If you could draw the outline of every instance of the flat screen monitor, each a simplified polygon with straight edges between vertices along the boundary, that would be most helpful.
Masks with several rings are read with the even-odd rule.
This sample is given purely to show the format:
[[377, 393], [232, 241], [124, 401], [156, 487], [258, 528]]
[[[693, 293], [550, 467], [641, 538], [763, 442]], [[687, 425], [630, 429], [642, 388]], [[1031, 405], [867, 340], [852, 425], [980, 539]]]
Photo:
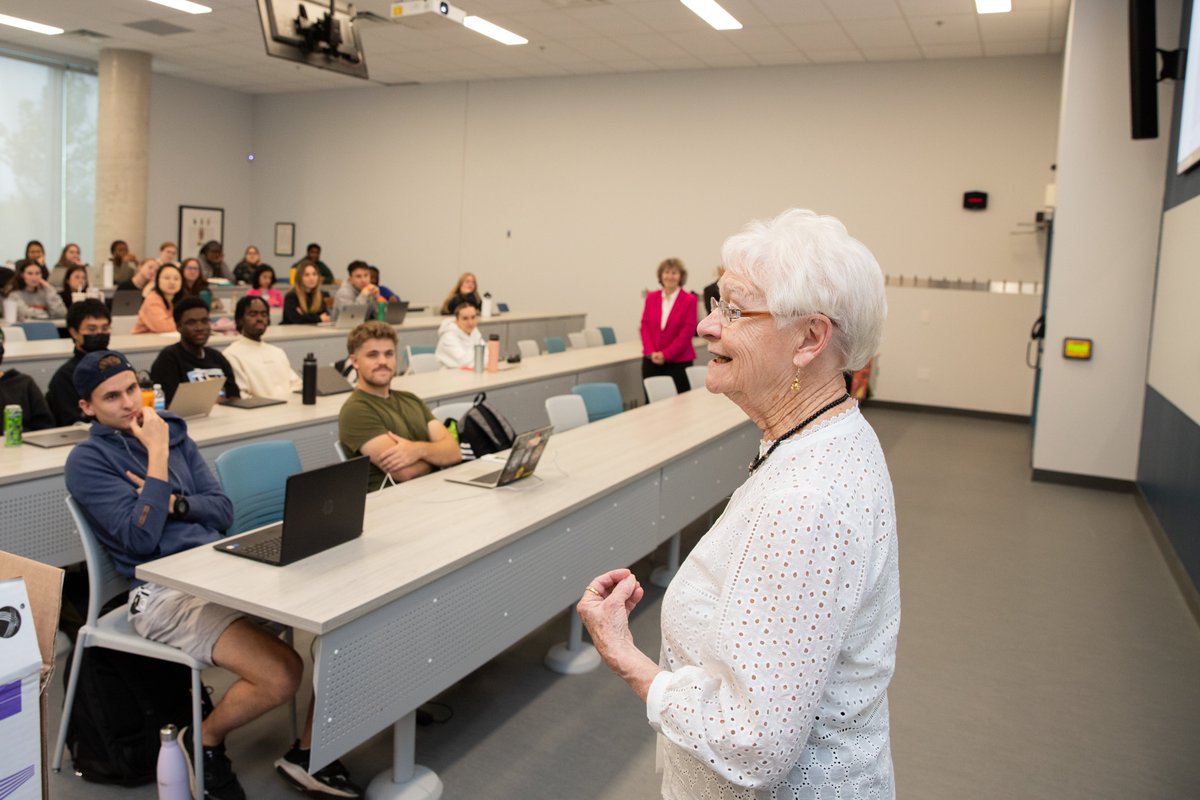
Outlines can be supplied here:
[[1200, 12], [1200, 3], [1193, 3], [1187, 49], [1186, 64], [1182, 89], [1183, 95], [1179, 126], [1177, 165], [1177, 173], [1182, 174], [1200, 163]]
[[368, 78], [367, 67], [358, 31], [347, 9], [337, 8], [332, 2], [317, 0], [257, 0], [267, 55], [364, 79]]

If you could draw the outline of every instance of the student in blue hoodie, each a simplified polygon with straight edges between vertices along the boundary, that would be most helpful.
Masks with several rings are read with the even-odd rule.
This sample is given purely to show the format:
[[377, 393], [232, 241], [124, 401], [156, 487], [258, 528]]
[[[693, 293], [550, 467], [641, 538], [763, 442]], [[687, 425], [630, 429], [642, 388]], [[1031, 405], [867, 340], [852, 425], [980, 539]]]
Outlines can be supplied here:
[[[224, 751], [225, 735], [291, 699], [302, 680], [302, 662], [298, 654], [265, 628], [236, 611], [200, 599], [178, 590], [136, 580], [133, 572], [138, 564], [218, 540], [233, 520], [233, 509], [180, 418], [144, 407], [133, 364], [119, 352], [104, 350], [84, 355], [75, 371], [74, 381], [84, 416], [94, 418], [89, 439], [77, 445], [68, 456], [65, 472], [66, 485], [91, 524], [97, 538], [112, 557], [118, 571], [131, 580], [130, 623], [141, 636], [180, 648], [204, 663], [219, 665], [239, 676], [202, 725], [206, 797], [241, 800], [246, 796]], [[338, 761], [309, 777], [307, 773], [312, 717], [311, 706], [303, 737], [275, 766], [287, 781], [311, 793], [337, 797], [358, 797], [362, 795]], [[190, 761], [193, 754], [190, 728], [180, 732], [181, 748]]]

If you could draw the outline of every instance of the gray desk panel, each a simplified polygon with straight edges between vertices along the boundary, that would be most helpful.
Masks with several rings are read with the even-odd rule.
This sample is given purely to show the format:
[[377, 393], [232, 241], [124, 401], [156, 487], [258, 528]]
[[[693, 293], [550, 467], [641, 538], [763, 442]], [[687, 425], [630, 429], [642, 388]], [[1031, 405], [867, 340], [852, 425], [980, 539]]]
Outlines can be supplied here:
[[59, 474], [18, 483], [0, 485], [0, 523], [3, 527], [3, 550], [55, 566], [64, 566], [81, 561], [84, 557], [79, 538], [65, 506], [66, 490], [63, 475]]
[[747, 477], [746, 466], [757, 452], [761, 432], [748, 421], [735, 432], [698, 450], [690, 457], [665, 466], [662, 471], [660, 523], [665, 532], [664, 539], [680, 530], [731, 494]]

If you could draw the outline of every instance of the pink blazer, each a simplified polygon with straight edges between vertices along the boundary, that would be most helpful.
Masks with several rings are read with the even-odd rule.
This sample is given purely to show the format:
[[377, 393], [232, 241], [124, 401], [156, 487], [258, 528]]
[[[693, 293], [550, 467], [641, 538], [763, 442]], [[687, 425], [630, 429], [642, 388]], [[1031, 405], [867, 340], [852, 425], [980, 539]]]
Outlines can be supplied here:
[[656, 351], [662, 351], [665, 363], [680, 363], [695, 360], [695, 353], [692, 343], [697, 327], [697, 296], [680, 288], [664, 329], [661, 324], [662, 302], [662, 290], [651, 291], [647, 294], [641, 322], [641, 335], [645, 357]]

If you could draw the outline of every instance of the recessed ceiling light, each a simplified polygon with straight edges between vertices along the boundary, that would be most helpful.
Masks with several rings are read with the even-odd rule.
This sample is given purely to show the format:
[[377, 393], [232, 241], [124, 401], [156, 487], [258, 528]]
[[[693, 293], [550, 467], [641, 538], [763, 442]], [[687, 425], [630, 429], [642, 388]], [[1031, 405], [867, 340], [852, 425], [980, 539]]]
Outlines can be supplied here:
[[737, 30], [743, 28], [742, 24], [714, 0], [680, 0], [683, 4], [716, 30]]
[[180, 11], [192, 14], [204, 14], [213, 11], [210, 7], [188, 0], [148, 0], [151, 2]]
[[0, 14], [0, 25], [5, 25], [18, 28], [29, 31], [46, 35], [56, 35], [64, 33], [64, 29], [7, 15]]
[[529, 43], [527, 39], [480, 17], [469, 15], [462, 20], [464, 27], [507, 45], [521, 45]]
[[1012, 8], [1011, 0], [975, 0], [978, 14], [1005, 13], [1011, 12]]

